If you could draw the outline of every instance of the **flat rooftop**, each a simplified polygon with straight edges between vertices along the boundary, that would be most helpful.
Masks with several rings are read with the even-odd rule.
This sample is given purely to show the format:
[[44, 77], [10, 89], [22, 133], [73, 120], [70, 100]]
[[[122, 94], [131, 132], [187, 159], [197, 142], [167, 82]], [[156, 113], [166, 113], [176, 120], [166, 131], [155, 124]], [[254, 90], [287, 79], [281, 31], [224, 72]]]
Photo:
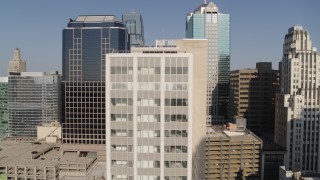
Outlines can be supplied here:
[[214, 125], [216, 126], [207, 127], [207, 137], [212, 138], [226, 138], [230, 140], [231, 141], [258, 141], [262, 142], [263, 141], [250, 131], [248, 130], [233, 130], [235, 131], [228, 130], [222, 125]]
[[19, 165], [24, 166], [24, 165], [41, 167], [46, 166], [57, 166], [60, 164], [82, 164], [88, 167], [96, 158], [96, 153], [94, 152], [81, 153], [73, 152], [69, 152], [61, 153], [60, 148], [61, 143], [56, 143], [38, 142], [22, 140], [8, 139], [0, 141], [0, 166], [12, 166]]

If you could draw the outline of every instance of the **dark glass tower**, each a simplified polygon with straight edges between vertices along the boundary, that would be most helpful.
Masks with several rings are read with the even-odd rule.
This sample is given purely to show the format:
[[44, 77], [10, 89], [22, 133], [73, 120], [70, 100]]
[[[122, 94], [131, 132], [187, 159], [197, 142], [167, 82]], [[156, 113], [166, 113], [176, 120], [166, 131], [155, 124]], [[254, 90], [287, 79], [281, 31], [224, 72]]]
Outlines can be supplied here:
[[105, 16], [79, 16], [74, 20], [70, 19], [68, 25], [63, 31], [63, 58], [62, 62], [63, 68], [63, 108], [62, 133], [62, 142], [69, 144], [105, 144], [105, 82], [105, 54], [126, 50], [130, 49], [129, 45], [127, 31], [124, 24], [111, 15]]
[[131, 47], [132, 46], [144, 46], [145, 41], [144, 40], [144, 29], [142, 15], [136, 12], [131, 12], [123, 14], [122, 19], [124, 24], [125, 24], [129, 34]]

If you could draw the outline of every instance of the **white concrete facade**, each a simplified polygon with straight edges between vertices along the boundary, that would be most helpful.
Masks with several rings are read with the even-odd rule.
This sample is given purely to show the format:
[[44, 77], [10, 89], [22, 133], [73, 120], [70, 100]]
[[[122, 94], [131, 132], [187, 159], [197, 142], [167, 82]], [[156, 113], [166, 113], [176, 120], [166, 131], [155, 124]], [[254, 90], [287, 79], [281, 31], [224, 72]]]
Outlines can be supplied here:
[[320, 160], [319, 154], [320, 146], [320, 132], [319, 128], [320, 118], [320, 92], [319, 88], [320, 82], [320, 57], [319, 55], [312, 46], [309, 33], [300, 26], [294, 26], [288, 30], [288, 33], [285, 37], [283, 48], [283, 58], [280, 64], [279, 70], [280, 72], [280, 93], [278, 93], [276, 97], [275, 120], [275, 142], [286, 148], [285, 161], [285, 165], [288, 170], [297, 171], [303, 171], [320, 172], [320, 168], [319, 164]]
[[[163, 179], [167, 180], [176, 179], [186, 180], [197, 179], [203, 179], [204, 173], [198, 173], [204, 169], [204, 154], [199, 150], [205, 139], [206, 118], [205, 113], [206, 85], [206, 72], [200, 73], [203, 79], [194, 74], [195, 57], [201, 57], [188, 52], [188, 43], [198, 45], [196, 49], [205, 47], [207, 42], [203, 40], [197, 41], [183, 40], [177, 43], [182, 48], [142, 48], [128, 54], [106, 54], [106, 131], [106, 135], [107, 171], [107, 179], [118, 179], [157, 180]], [[205, 69], [206, 53], [205, 49], [199, 53], [205, 58], [198, 59], [198, 70]], [[196, 107], [200, 100], [204, 104]]]

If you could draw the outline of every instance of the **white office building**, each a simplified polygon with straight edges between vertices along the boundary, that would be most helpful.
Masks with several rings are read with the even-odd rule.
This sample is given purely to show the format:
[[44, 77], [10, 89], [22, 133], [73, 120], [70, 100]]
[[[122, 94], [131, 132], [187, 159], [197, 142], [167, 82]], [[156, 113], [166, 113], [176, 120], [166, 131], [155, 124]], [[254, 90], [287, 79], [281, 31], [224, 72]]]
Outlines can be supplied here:
[[319, 87], [320, 83], [320, 56], [312, 46], [309, 33], [300, 26], [294, 26], [288, 30], [288, 32], [285, 37], [283, 48], [283, 58], [280, 64], [279, 70], [280, 74], [280, 92], [276, 95], [275, 122], [275, 142], [286, 148], [285, 161], [285, 166], [287, 170], [298, 171], [303, 171], [320, 172], [320, 168], [319, 164], [320, 160], [319, 152], [320, 148], [320, 136], [319, 132], [320, 112], [320, 91]]
[[181, 40], [176, 43], [178, 47], [151, 47], [133, 48], [131, 53], [106, 54], [106, 125], [107, 179], [118, 180], [131, 179], [140, 180], [179, 180], [204, 179], [204, 157], [206, 125], [206, 52], [207, 40]]

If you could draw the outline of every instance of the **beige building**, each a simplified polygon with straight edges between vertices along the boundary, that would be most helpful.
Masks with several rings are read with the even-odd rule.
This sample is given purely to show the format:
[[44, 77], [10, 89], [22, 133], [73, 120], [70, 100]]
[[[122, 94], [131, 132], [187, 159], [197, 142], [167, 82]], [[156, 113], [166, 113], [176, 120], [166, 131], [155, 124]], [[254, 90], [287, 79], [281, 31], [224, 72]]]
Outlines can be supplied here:
[[17, 138], [13, 139], [7, 138], [4, 140], [0, 141], [0, 179], [17, 180], [21, 179], [36, 180], [42, 179], [43, 180], [93, 180], [105, 178], [105, 163], [98, 162], [97, 157], [97, 152], [89, 151], [83, 151], [74, 152], [61, 150], [61, 143], [48, 143], [44, 141], [32, 141], [35, 139], [25, 139]]
[[278, 71], [272, 69], [272, 62], [260, 62], [256, 64], [256, 69], [242, 69], [231, 71], [230, 76], [230, 117], [239, 117], [244, 118], [247, 120], [246, 124], [248, 129], [258, 135], [272, 135], [274, 131], [274, 112], [275, 96], [278, 86]]
[[11, 61], [9, 61], [9, 65], [8, 72], [9, 75], [12, 74], [23, 72], [26, 72], [26, 61], [22, 60], [20, 55], [20, 51], [19, 48], [16, 48], [14, 51], [13, 57]]
[[229, 179], [231, 180], [239, 178], [246, 179], [260, 179], [260, 154], [262, 146], [262, 140], [255, 135], [251, 132], [247, 130], [240, 130], [235, 127], [231, 124], [229, 127], [217, 125], [217, 126], [208, 127], [208, 133], [206, 141], [206, 160], [205, 175], [205, 179], [210, 179], [214, 180], [221, 179]]
[[275, 142], [285, 148], [286, 152], [284, 160], [285, 169], [293, 171], [307, 171], [316, 173], [320, 173], [320, 155], [319, 157], [320, 149], [319, 125], [320, 123], [320, 89], [320, 55], [312, 45], [310, 34], [301, 26], [294, 26], [287, 31], [289, 32], [285, 35], [283, 47], [283, 58], [279, 65], [280, 75], [280, 92], [276, 95], [275, 122]]
[[107, 179], [116, 179], [158, 180], [162, 179], [169, 180], [173, 179], [190, 180], [204, 179], [204, 153], [206, 126], [206, 54], [207, 44], [206, 40], [178, 40], [175, 47], [153, 47], [133, 48], [131, 53], [110, 54], [106, 55], [106, 132], [111, 132], [106, 134], [107, 168]]

